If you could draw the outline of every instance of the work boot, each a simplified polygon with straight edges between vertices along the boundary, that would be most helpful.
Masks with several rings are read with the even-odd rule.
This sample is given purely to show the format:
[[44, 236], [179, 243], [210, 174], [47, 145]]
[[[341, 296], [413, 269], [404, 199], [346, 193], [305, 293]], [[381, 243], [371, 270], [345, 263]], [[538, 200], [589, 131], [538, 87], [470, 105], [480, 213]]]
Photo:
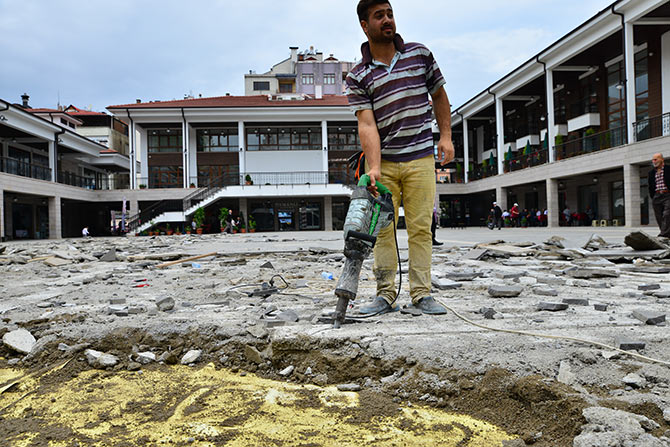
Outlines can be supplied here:
[[447, 309], [443, 306], [435, 301], [433, 297], [429, 296], [422, 298], [415, 303], [413, 303], [413, 307], [421, 310], [424, 314], [433, 315], [442, 315], [447, 313]]
[[438, 241], [434, 239], [433, 238], [432, 245], [435, 246], [439, 246], [443, 245], [443, 243]]
[[377, 296], [372, 299], [370, 303], [359, 308], [359, 314], [362, 316], [372, 316], [381, 315], [399, 310], [397, 304], [391, 305], [382, 297]]

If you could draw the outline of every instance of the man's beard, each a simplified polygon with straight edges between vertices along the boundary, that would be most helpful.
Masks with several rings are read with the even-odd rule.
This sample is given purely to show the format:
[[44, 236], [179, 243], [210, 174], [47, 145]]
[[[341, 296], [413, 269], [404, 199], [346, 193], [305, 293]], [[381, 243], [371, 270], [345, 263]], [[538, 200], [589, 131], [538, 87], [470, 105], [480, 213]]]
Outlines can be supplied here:
[[375, 43], [380, 44], [387, 44], [393, 42], [395, 38], [395, 31], [391, 28], [390, 28], [393, 32], [390, 36], [388, 36], [384, 33], [386, 29], [382, 29], [379, 34], [373, 36], [371, 40]]

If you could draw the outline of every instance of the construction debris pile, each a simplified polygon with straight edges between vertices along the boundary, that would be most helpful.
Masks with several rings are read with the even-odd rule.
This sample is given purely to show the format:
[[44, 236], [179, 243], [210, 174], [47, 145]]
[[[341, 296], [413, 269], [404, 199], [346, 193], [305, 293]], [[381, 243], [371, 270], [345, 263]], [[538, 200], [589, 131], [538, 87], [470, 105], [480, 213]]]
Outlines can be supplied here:
[[[521, 445], [556, 446], [670, 446], [670, 349], [666, 317], [670, 295], [670, 245], [640, 232], [630, 234], [621, 245], [594, 235], [581, 247], [566, 247], [562, 238], [555, 236], [541, 242], [508, 243], [504, 241], [436, 248], [433, 255], [433, 295], [455, 312], [442, 317], [400, 312], [365, 319], [358, 318], [336, 331], [323, 322], [335, 308], [334, 286], [344, 261], [341, 238], [286, 238], [258, 235], [89, 239], [10, 243], [0, 246], [0, 337], [0, 368], [36, 369], [72, 358], [78, 368], [140, 371], [145, 368], [177, 364], [201, 367], [208, 363], [237, 372], [318, 385], [337, 384], [343, 392], [372, 391], [390, 396], [397, 405], [423, 404], [474, 415], [497, 424], [518, 435]], [[371, 260], [364, 261], [357, 306], [374, 294], [375, 284]], [[407, 281], [408, 254], [401, 248], [402, 304], [408, 304]], [[555, 338], [533, 337], [520, 332], [550, 335]], [[595, 342], [591, 344], [571, 342], [570, 337]], [[499, 399], [497, 408], [489, 407], [494, 398]]]

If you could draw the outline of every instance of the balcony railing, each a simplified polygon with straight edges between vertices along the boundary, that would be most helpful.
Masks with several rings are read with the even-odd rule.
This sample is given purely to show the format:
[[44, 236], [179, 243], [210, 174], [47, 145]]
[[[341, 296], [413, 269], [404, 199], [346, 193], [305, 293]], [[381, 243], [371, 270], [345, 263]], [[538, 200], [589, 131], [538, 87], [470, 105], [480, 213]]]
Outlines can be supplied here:
[[51, 180], [51, 168], [20, 161], [12, 158], [0, 157], [0, 171], [5, 173], [42, 180]]
[[507, 173], [545, 164], [548, 160], [548, 149], [531, 149], [531, 151], [527, 154], [520, 153], [507, 160], [504, 161], [504, 171]]
[[329, 172], [325, 171], [307, 171], [303, 172], [248, 172], [240, 175], [242, 184], [247, 175], [251, 177], [253, 185], [290, 185], [313, 184], [328, 184], [329, 180]]
[[105, 173], [103, 177], [90, 177], [82, 176], [66, 171], [59, 171], [57, 177], [58, 183], [91, 190], [102, 190], [125, 189], [129, 188], [129, 179], [127, 175], [119, 176], [121, 177], [109, 179]]
[[634, 124], [635, 140], [639, 142], [652, 138], [670, 135], [670, 112], [662, 115], [653, 117], [639, 121]]
[[622, 126], [605, 131], [585, 136], [586, 137], [571, 140], [556, 146], [555, 151], [558, 160], [594, 152], [626, 144], [626, 126]]
[[497, 175], [498, 171], [497, 162], [495, 162], [486, 166], [480, 165], [475, 166], [474, 169], [470, 170], [468, 176], [468, 181], [473, 181], [482, 179]]

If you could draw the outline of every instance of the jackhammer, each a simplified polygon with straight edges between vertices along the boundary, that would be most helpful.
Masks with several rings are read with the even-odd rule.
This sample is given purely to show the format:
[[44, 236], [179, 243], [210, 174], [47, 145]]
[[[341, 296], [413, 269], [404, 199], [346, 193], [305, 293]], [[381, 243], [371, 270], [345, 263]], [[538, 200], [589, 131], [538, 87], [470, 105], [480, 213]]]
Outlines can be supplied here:
[[350, 301], [355, 299], [357, 295], [360, 273], [363, 262], [373, 249], [380, 231], [390, 225], [394, 219], [394, 209], [391, 192], [377, 180], [376, 185], [379, 194], [376, 198], [366, 189], [370, 184], [370, 179], [368, 175], [362, 175], [357, 186], [353, 191], [344, 226], [344, 253], [346, 260], [335, 290], [338, 301], [333, 320], [333, 327], [338, 328], [345, 322], [346, 312]]

